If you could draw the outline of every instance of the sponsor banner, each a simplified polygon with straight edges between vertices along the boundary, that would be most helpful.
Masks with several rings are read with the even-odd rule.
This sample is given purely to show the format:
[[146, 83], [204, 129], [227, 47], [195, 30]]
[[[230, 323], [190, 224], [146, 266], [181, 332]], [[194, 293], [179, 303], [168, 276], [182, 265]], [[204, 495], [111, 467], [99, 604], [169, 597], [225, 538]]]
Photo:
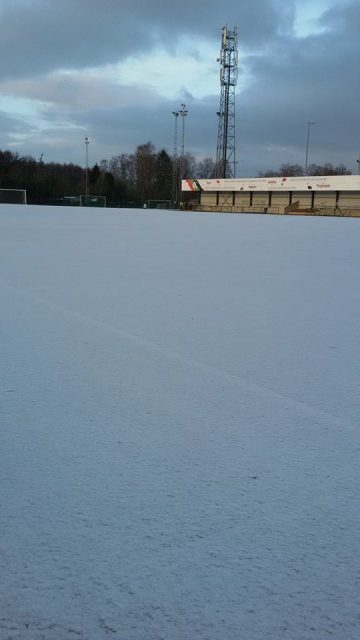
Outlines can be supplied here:
[[[200, 184], [199, 180], [195, 179], [187, 179], [182, 181], [182, 190], [193, 191], [202, 191], [203, 189]], [[185, 183], [187, 188], [185, 190], [184, 187], [184, 183]]]
[[238, 192], [245, 191], [345, 191], [360, 191], [360, 176], [356, 175], [349, 176], [328, 176], [284, 177], [252, 178], [230, 179], [190, 179], [182, 181], [182, 191], [234, 191]]

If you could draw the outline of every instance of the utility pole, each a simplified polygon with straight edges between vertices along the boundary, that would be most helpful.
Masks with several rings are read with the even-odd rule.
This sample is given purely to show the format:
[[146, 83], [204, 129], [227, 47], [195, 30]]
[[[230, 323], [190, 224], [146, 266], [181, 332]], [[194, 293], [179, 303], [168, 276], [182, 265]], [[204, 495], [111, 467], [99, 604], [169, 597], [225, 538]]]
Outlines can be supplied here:
[[181, 107], [179, 113], [182, 119], [182, 127], [181, 146], [180, 169], [179, 183], [178, 190], [179, 188], [178, 195], [179, 205], [180, 205], [182, 193], [182, 179], [184, 178], [185, 154], [185, 118], [188, 114], [188, 110], [186, 109], [186, 105], [182, 103], [180, 106]]
[[177, 151], [178, 123], [179, 111], [173, 111], [172, 114], [174, 117], [174, 149], [172, 165], [172, 206], [178, 207], [178, 162]]
[[88, 165], [88, 152], [89, 138], [85, 137], [86, 162], [85, 175], [85, 190], [86, 202], [86, 206], [88, 205], [89, 187]]
[[310, 132], [310, 128], [311, 126], [316, 124], [317, 123], [308, 121], [307, 126], [307, 132], [306, 149], [305, 168], [305, 176], [309, 175], [308, 174], [308, 156], [309, 148]]
[[180, 117], [181, 115], [182, 121], [182, 128], [181, 149], [181, 160], [180, 175], [180, 179], [184, 178], [184, 171], [185, 149], [185, 118], [188, 114], [188, 110], [186, 109], [186, 105], [182, 103], [180, 106], [181, 108], [179, 112]]

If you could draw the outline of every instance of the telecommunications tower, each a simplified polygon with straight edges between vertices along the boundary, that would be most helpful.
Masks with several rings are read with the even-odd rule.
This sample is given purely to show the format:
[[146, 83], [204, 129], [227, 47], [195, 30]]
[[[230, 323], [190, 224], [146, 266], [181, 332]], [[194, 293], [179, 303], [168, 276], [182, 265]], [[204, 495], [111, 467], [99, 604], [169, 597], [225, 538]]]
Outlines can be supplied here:
[[238, 77], [238, 65], [237, 30], [236, 26], [231, 32], [225, 24], [222, 30], [220, 57], [217, 59], [220, 64], [220, 83], [221, 87], [220, 108], [217, 113], [218, 117], [218, 131], [216, 161], [216, 177], [223, 178], [228, 178], [235, 177], [236, 169], [235, 146], [235, 89]]

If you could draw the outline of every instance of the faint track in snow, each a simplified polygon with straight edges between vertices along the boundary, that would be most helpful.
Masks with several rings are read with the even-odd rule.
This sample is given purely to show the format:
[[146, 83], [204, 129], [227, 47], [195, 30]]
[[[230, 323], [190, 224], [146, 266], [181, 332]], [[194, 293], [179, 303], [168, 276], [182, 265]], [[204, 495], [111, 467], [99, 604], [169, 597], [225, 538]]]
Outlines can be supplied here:
[[330, 420], [337, 427], [347, 427], [358, 431], [358, 426], [346, 418], [340, 418], [326, 411], [314, 407], [306, 402], [294, 399], [286, 395], [245, 379], [239, 376], [228, 373], [218, 368], [181, 354], [176, 351], [164, 348], [157, 343], [123, 330], [54, 302], [24, 289], [0, 282], [0, 286], [21, 296], [29, 298], [50, 308], [105, 331], [124, 340], [131, 342], [170, 359], [174, 359], [182, 363], [219, 378], [231, 384], [240, 386], [246, 391], [261, 394], [263, 398], [280, 400], [290, 406], [301, 410], [310, 417]]

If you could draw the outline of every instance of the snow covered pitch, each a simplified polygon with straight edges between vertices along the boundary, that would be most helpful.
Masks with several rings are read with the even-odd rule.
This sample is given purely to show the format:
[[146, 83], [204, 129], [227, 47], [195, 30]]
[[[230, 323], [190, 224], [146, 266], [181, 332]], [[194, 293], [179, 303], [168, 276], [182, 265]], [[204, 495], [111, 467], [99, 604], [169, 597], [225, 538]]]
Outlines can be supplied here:
[[0, 640], [101, 640], [109, 637], [127, 640], [357, 640], [360, 636], [359, 531], [360, 363], [360, 220], [31, 207], [1, 205], [0, 214], [1, 357], [0, 362]]

